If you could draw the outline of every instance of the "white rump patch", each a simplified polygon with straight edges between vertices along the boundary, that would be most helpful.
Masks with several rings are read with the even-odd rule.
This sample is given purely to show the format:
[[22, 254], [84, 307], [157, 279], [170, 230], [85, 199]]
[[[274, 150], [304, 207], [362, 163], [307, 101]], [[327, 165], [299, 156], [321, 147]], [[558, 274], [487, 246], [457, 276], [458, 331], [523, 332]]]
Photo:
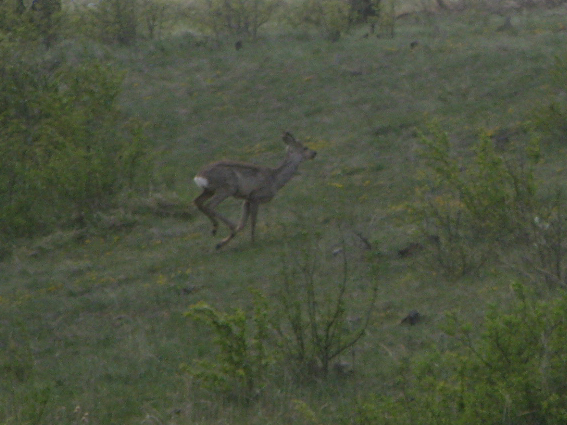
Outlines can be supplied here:
[[208, 180], [204, 177], [200, 176], [196, 176], [193, 181], [197, 184], [196, 185], [203, 189], [207, 188], [209, 184]]

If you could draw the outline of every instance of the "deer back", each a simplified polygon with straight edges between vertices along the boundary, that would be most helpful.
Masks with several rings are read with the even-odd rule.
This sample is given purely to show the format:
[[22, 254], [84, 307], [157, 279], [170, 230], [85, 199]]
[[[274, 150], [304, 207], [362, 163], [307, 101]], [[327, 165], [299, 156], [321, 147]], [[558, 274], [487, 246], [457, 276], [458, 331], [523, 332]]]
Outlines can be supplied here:
[[259, 200], [266, 199], [268, 200], [275, 195], [274, 182], [274, 170], [268, 167], [233, 161], [219, 161], [209, 165], [199, 172], [197, 176], [206, 179], [203, 188], [207, 190], [216, 192], [220, 190], [225, 191], [232, 196], [239, 198], [251, 199], [256, 198]]

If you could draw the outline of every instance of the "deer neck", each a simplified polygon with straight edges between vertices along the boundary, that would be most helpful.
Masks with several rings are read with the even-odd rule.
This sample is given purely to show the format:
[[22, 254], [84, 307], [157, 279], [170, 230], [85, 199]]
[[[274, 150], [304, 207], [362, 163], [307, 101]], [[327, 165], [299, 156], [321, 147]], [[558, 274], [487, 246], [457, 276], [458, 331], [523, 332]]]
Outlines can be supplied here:
[[274, 185], [277, 191], [287, 184], [296, 173], [302, 160], [301, 158], [294, 159], [294, 158], [288, 155], [284, 160], [280, 166], [274, 169]]

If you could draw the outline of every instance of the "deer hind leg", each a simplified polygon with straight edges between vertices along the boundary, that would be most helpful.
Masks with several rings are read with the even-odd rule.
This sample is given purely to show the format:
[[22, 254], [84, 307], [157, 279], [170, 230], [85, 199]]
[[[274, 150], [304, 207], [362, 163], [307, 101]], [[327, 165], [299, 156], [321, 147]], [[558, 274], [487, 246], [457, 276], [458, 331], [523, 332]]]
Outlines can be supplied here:
[[214, 210], [218, 205], [228, 197], [232, 195], [224, 192], [213, 192], [205, 190], [202, 194], [197, 197], [193, 202], [201, 212], [205, 214], [209, 218], [213, 225], [212, 235], [215, 235], [218, 229], [219, 220], [226, 224], [233, 233], [237, 226], [233, 222]]
[[193, 200], [193, 204], [204, 214], [209, 218], [213, 225], [212, 235], [215, 235], [218, 228], [218, 220], [216, 220], [215, 216], [209, 212], [209, 211], [205, 206], [205, 202], [211, 198], [215, 193], [205, 190], [197, 197]]

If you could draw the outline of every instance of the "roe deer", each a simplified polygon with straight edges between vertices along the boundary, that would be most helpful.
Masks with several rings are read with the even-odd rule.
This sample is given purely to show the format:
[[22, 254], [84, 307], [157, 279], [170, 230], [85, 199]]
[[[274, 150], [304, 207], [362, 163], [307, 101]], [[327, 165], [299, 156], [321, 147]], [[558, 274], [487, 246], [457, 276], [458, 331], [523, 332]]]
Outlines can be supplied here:
[[[282, 187], [293, 177], [301, 163], [307, 159], [312, 159], [316, 156], [316, 152], [306, 147], [298, 141], [288, 132], [283, 132], [283, 140], [287, 145], [287, 150], [285, 158], [279, 167], [275, 168], [246, 163], [231, 161], [221, 161], [212, 163], [204, 167], [194, 178], [195, 183], [204, 190], [193, 202], [211, 221], [213, 225], [212, 235], [216, 234], [220, 220], [227, 225], [230, 230], [230, 234], [216, 245], [217, 250], [225, 245], [240, 231], [245, 227], [249, 216], [251, 220], [251, 238], [254, 243], [255, 226], [258, 209], [260, 204], [269, 202]], [[214, 209], [229, 196], [244, 200], [242, 214], [239, 224], [237, 225]]]

